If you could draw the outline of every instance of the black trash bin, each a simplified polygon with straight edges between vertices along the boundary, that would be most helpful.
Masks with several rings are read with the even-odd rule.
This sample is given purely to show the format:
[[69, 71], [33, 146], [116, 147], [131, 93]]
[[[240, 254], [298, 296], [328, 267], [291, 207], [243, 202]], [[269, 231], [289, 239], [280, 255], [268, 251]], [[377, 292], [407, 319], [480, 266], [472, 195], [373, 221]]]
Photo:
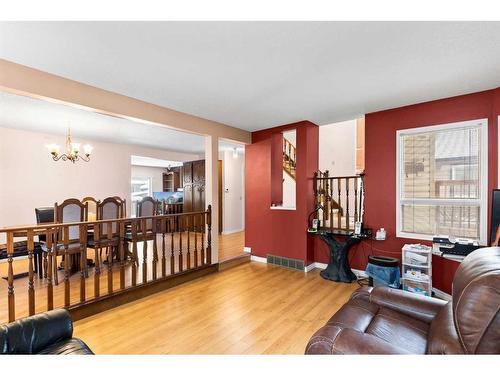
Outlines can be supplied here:
[[381, 256], [372, 256], [372, 255], [368, 257], [368, 262], [367, 266], [366, 271], [369, 277], [369, 286], [388, 286], [394, 288], [400, 288], [400, 276], [399, 261], [397, 258]]

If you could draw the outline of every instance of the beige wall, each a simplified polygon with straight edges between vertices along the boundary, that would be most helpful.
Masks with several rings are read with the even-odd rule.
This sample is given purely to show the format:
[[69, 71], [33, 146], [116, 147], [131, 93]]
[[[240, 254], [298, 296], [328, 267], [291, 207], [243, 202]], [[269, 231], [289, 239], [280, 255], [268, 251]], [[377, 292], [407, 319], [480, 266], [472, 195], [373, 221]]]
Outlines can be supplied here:
[[319, 127], [319, 167], [321, 171], [329, 170], [329, 176], [350, 176], [355, 175], [356, 135], [356, 120], [347, 121], [336, 123]]
[[[56, 135], [16, 130], [0, 127], [0, 227], [35, 223], [34, 207], [50, 206], [67, 198], [82, 198], [86, 196], [93, 196], [98, 199], [116, 195], [126, 198], [130, 205], [131, 155], [145, 156], [168, 160], [184, 161], [198, 159], [198, 155], [172, 152], [127, 145], [96, 142], [92, 140], [78, 139], [81, 143], [91, 143], [94, 147], [91, 161], [87, 163], [81, 161], [74, 164], [61, 161], [53, 162], [45, 146], [50, 143], [64, 144], [64, 138]], [[129, 206], [126, 212], [131, 212]]]

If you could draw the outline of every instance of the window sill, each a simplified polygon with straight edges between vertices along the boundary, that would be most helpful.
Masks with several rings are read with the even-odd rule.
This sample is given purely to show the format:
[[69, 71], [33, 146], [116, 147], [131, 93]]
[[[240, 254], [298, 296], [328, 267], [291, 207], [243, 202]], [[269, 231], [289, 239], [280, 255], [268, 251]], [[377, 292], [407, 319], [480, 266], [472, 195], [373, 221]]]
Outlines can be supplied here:
[[296, 210], [296, 207], [282, 206], [271, 206], [270, 209], [273, 210]]

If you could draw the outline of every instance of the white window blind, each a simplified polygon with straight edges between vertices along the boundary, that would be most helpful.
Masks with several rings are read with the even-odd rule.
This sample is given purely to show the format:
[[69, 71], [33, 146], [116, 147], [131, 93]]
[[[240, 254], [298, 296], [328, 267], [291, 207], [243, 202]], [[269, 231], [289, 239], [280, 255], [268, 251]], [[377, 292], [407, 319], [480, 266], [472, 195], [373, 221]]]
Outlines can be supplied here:
[[397, 133], [398, 156], [397, 165], [398, 170], [397, 219], [398, 236], [414, 238], [429, 239], [436, 235], [448, 235], [486, 241], [487, 181], [487, 120], [477, 120], [458, 123], [404, 130]]

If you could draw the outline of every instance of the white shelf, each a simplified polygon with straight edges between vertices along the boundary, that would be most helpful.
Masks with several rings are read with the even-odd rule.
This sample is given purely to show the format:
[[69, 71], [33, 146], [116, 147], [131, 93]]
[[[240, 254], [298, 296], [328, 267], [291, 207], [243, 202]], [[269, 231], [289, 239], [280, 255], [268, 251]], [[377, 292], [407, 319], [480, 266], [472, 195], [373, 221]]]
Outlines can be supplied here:
[[[430, 296], [432, 295], [432, 249], [416, 249], [406, 245], [402, 250], [402, 264], [403, 268], [402, 277], [403, 290], [414, 289], [422, 289], [419, 291], [410, 291], [418, 294]], [[416, 264], [404, 260], [408, 259], [407, 253], [417, 253], [421, 255], [425, 255], [426, 261], [427, 262]], [[428, 276], [426, 279], [408, 276], [405, 271], [409, 268], [420, 270], [420, 272]]]
[[401, 263], [405, 266], [413, 267], [418, 268], [420, 268], [429, 269], [430, 265], [429, 264], [423, 265], [414, 264], [406, 262]]

